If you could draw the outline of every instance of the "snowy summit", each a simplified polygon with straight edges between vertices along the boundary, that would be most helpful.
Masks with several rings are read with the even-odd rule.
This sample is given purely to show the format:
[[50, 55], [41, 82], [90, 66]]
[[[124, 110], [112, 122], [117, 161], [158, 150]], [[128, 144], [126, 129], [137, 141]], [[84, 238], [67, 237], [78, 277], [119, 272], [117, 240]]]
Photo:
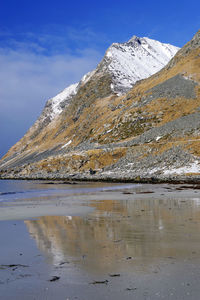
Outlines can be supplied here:
[[64, 108], [68, 106], [73, 98], [78, 92], [80, 87], [84, 86], [90, 79], [95, 78], [96, 74], [109, 74], [112, 80], [111, 87], [111, 91], [118, 94], [126, 93], [137, 81], [149, 77], [164, 67], [176, 53], [180, 49], [177, 47], [144, 37], [145, 38], [140, 38], [134, 35], [128, 42], [122, 43], [113, 43], [106, 52], [104, 57], [95, 70], [92, 71], [83, 76], [79, 83], [73, 84], [66, 88], [60, 93], [54, 97], [48, 100], [41, 116], [40, 117], [40, 121], [48, 120], [51, 121], [61, 114]]
[[106, 53], [104, 58], [107, 62], [108, 71], [112, 74], [113, 78], [113, 91], [122, 93], [126, 92], [139, 80], [149, 77], [163, 68], [176, 53], [180, 48], [167, 44], [161, 43], [161, 42], [144, 37], [145, 38], [140, 38], [134, 35], [128, 42], [122, 43], [115, 43], [110, 46]]

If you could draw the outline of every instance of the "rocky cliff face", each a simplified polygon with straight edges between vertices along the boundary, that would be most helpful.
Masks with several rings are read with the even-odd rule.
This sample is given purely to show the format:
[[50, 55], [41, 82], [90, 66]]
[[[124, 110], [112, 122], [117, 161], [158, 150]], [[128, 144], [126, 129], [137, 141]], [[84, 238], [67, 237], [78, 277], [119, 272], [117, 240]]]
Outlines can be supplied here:
[[[200, 178], [199, 153], [200, 113], [200, 74], [199, 70], [200, 62], [200, 31], [191, 40], [173, 57], [178, 48], [147, 39], [134, 37], [125, 44], [113, 44], [107, 51], [103, 59], [94, 71], [86, 75], [79, 83], [68, 88], [60, 94], [48, 101], [40, 118], [20, 141], [10, 149], [6, 156], [0, 161], [1, 178], [65, 178], [88, 179], [145, 180], [192, 180]], [[136, 81], [143, 78], [148, 78], [144, 80]]]

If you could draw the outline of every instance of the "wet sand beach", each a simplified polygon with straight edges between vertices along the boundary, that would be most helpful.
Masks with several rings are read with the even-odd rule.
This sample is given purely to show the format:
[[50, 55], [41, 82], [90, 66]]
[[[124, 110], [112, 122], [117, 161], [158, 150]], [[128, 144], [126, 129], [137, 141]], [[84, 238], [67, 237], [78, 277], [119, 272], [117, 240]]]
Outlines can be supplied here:
[[58, 183], [19, 181], [0, 181], [0, 286], [2, 299], [78, 299], [83, 300], [98, 299], [199, 299], [200, 287], [199, 283], [200, 273], [200, 194], [198, 185], [169, 185], [89, 183], [63, 184]]

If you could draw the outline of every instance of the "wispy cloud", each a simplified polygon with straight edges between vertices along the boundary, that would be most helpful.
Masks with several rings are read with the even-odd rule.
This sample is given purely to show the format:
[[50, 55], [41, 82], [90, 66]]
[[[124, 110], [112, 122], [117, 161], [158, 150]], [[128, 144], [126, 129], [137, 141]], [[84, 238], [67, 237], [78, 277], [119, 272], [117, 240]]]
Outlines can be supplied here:
[[34, 31], [34, 32], [27, 31], [23, 33], [21, 30], [17, 30], [15, 32], [11, 32], [5, 28], [4, 29], [0, 28], [0, 46], [7, 47], [14, 49], [21, 49], [26, 48], [26, 50], [30, 50], [39, 53], [44, 53], [47, 55], [51, 55], [57, 53], [64, 53], [65, 51], [72, 52], [76, 52], [80, 48], [92, 48], [99, 51], [105, 50], [105, 45], [112, 43], [105, 34], [101, 33], [97, 33], [92, 30], [88, 27], [84, 27], [78, 28], [67, 26], [62, 26], [50, 24], [48, 25], [39, 32]]
[[0, 127], [1, 125], [0, 139], [3, 140], [3, 136], [7, 135], [6, 140], [0, 147], [0, 155], [8, 149], [16, 140], [16, 134], [19, 139], [33, 123], [40, 113], [47, 99], [54, 96], [60, 91], [72, 83], [79, 81], [84, 74], [94, 69], [102, 57], [102, 53], [94, 48], [88, 47], [78, 48], [74, 51], [66, 46], [63, 52], [58, 50], [47, 52], [45, 46], [56, 41], [60, 38], [47, 35], [41, 35], [34, 39], [29, 32], [29, 40], [17, 40], [10, 36], [4, 46], [0, 46], [0, 108]]
[[[0, 49], [0, 83], [1, 81], [0, 90], [0, 99], [1, 107], [8, 107], [11, 101], [16, 107], [23, 105], [28, 102], [30, 102], [30, 98], [34, 98], [34, 101], [41, 102], [41, 98], [47, 98], [54, 95], [56, 93], [61, 89], [74, 82], [80, 80], [81, 76], [96, 66], [100, 58], [101, 54], [91, 49], [86, 49], [80, 52], [80, 56], [74, 56], [70, 54], [54, 55], [48, 56], [35, 54], [34, 52], [5, 49]], [[26, 100], [21, 98], [22, 95], [27, 95]]]

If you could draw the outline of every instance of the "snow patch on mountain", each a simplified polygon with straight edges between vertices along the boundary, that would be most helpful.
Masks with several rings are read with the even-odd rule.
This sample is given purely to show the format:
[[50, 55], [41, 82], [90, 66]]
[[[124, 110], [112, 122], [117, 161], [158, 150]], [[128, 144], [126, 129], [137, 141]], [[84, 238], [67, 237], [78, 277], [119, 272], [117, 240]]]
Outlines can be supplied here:
[[49, 100], [51, 103], [52, 112], [51, 113], [51, 120], [55, 118], [55, 116], [59, 115], [62, 111], [63, 110], [62, 105], [64, 101], [65, 103], [65, 107], [68, 100], [70, 100], [72, 96], [74, 96], [77, 92], [78, 83], [75, 83], [66, 88], [61, 92], [54, 97]]
[[198, 161], [195, 161], [189, 165], [182, 167], [169, 169], [164, 171], [164, 175], [176, 175], [174, 174], [182, 175], [188, 173], [200, 173], [200, 166]]
[[111, 45], [108, 49], [104, 58], [104, 65], [112, 76], [113, 80], [113, 84], [111, 87], [114, 92], [122, 93], [126, 92], [133, 86], [136, 81], [149, 77], [163, 68], [176, 53], [180, 48], [173, 46], [169, 44], [165, 44], [145, 37], [141, 38], [134, 36], [128, 42], [124, 43], [115, 43]]
[[72, 140], [69, 140], [68, 142], [61, 147], [61, 149], [66, 147], [72, 143]]
[[50, 118], [52, 120], [62, 112], [64, 107], [66, 107], [70, 102], [72, 98], [72, 97], [76, 95], [80, 87], [86, 84], [92, 76], [94, 74], [95, 70], [90, 72], [89, 72], [83, 76], [80, 82], [73, 84], [66, 88], [61, 92], [54, 97], [48, 100], [48, 104], [51, 108]]
[[92, 71], [91, 71], [84, 75], [81, 80], [79, 84], [79, 85], [83, 85], [87, 83], [93, 75], [95, 72], [95, 70], [94, 70]]

